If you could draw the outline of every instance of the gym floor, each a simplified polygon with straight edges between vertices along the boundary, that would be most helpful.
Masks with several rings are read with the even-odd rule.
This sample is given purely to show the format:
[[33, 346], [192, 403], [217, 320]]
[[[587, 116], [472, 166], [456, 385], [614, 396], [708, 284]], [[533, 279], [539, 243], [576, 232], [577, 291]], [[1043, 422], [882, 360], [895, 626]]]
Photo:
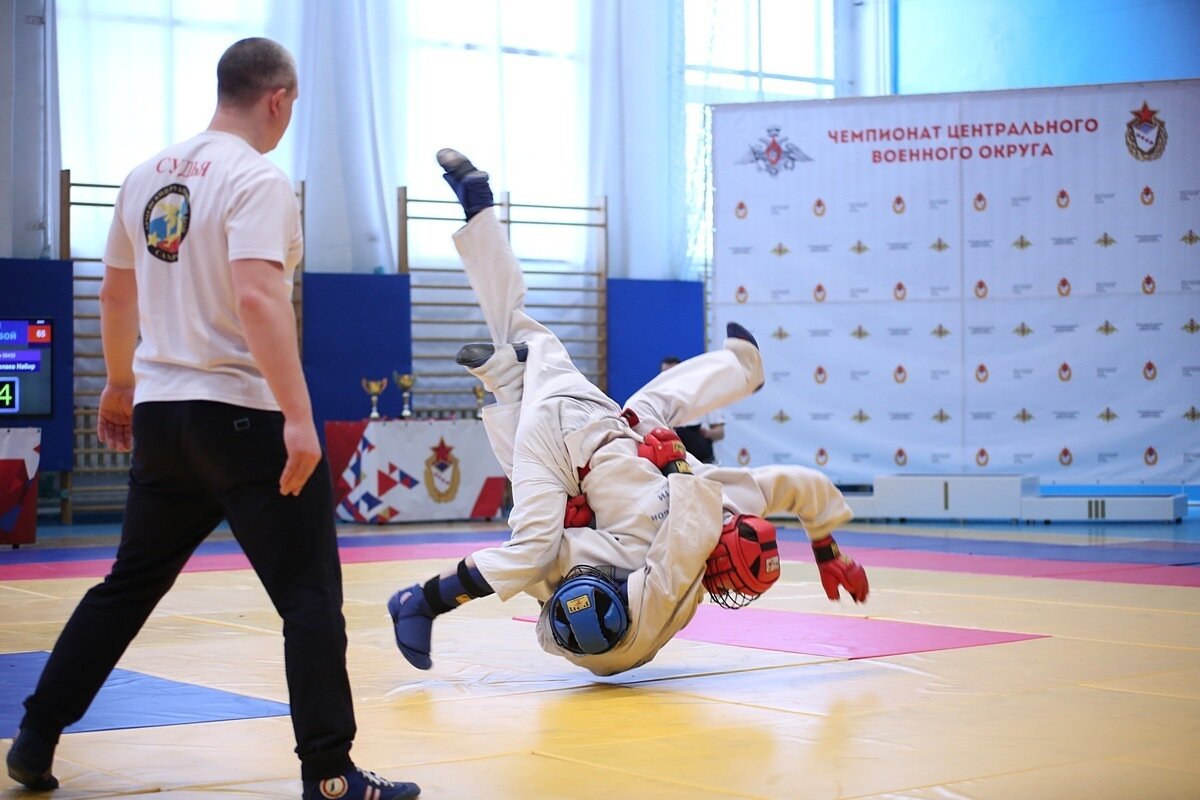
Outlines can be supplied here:
[[[396, 651], [384, 603], [394, 589], [426, 578], [472, 550], [505, 538], [503, 522], [341, 528], [351, 675], [359, 723], [355, 762], [386, 777], [419, 782], [425, 798], [687, 798], [1090, 798], [1200, 798], [1200, 509], [1179, 524], [1011, 525], [849, 525], [836, 538], [868, 571], [873, 592], [866, 606], [826, 601], [802, 530], [782, 531], [783, 579], [751, 607], [731, 612], [704, 604], [694, 622], [646, 667], [602, 680], [538, 649], [530, 621], [539, 608], [532, 599], [481, 599], [437, 620], [431, 671], [413, 670]], [[279, 619], [227, 532], [205, 543], [132, 646], [86, 717], [63, 737], [57, 753], [58, 798], [128, 798], [150, 793], [172, 800], [299, 797], [300, 786], [287, 710]], [[11, 736], [47, 652], [82, 593], [105, 574], [115, 546], [117, 525], [42, 526], [37, 545], [0, 550], [0, 731]], [[30, 797], [0, 776], [0, 798]]]

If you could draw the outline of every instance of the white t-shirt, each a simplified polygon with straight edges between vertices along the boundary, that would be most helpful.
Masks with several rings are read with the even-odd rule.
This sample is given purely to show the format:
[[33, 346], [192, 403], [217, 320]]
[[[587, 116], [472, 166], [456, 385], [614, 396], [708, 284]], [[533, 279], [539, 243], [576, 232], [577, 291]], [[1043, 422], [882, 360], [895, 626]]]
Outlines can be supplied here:
[[290, 294], [294, 269], [304, 251], [297, 199], [286, 175], [240, 137], [226, 132], [208, 131], [168, 148], [130, 172], [119, 192], [103, 261], [110, 267], [136, 270], [141, 340], [134, 354], [135, 403], [153, 401], [210, 400], [259, 409], [276, 410], [280, 407], [251, 355], [237, 315], [230, 263], [240, 259], [260, 259], [281, 264], [280, 279]]

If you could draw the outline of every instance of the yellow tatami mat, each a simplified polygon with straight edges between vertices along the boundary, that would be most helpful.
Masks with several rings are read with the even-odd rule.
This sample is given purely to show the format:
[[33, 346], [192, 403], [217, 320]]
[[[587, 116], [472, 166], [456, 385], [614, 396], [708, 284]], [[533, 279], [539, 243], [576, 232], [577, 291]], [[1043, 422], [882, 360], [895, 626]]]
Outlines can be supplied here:
[[[502, 604], [492, 597], [470, 603], [435, 623], [432, 671], [417, 672], [396, 652], [384, 603], [395, 588], [425, 579], [451, 562], [439, 559], [344, 564], [350, 664], [359, 724], [355, 762], [384, 776], [419, 782], [425, 798], [612, 800], [616, 798], [892, 798], [1010, 800], [1017, 798], [1200, 798], [1200, 588], [874, 566], [865, 558], [873, 592], [865, 607], [827, 602], [811, 560], [787, 561], [782, 581], [752, 608], [1039, 635], [1023, 641], [852, 660], [695, 641], [674, 640], [649, 666], [602, 680], [538, 649], [532, 625], [512, 618], [537, 615], [537, 603], [524, 597]], [[58, 749], [56, 798], [129, 798], [151, 793], [171, 800], [299, 797], [300, 785], [289, 719], [273, 717], [65, 734]], [[235, 570], [184, 573], [119, 665], [126, 671], [286, 703], [279, 622], [251, 571]], [[0, 654], [48, 650], [79, 597], [96, 578], [5, 581], [0, 586]], [[31, 797], [1, 778], [0, 797]], [[1003, 538], [1003, 527], [980, 538]]]

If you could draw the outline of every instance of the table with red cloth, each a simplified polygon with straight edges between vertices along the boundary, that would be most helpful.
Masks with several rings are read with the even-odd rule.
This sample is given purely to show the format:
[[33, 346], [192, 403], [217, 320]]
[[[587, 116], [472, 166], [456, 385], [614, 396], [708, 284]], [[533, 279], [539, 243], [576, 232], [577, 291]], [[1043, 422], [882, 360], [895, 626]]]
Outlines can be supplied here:
[[326, 448], [333, 477], [337, 518], [341, 521], [378, 524], [424, 521], [494, 519], [500, 512], [507, 492], [507, 480], [492, 451], [482, 421], [471, 419], [354, 420], [325, 422]]
[[38, 475], [40, 458], [41, 428], [0, 428], [0, 544], [10, 544], [15, 545], [33, 543], [36, 538]]

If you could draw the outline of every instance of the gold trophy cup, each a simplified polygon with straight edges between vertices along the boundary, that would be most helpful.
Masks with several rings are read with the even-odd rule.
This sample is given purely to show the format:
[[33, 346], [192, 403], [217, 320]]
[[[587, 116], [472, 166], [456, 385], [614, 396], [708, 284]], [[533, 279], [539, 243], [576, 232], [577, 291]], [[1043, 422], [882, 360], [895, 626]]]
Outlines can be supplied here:
[[362, 384], [363, 390], [367, 393], [371, 400], [371, 411], [369, 417], [371, 419], [380, 419], [381, 417], [377, 407], [379, 397], [386, 388], [389, 380], [385, 377], [377, 380], [362, 378]]
[[402, 393], [402, 403], [401, 418], [410, 418], [413, 414], [411, 403], [412, 389], [415, 383], [415, 377], [411, 374], [406, 373], [402, 374], [394, 372], [393, 376]]
[[483, 419], [483, 410], [485, 391], [482, 385], [475, 385], [472, 390], [476, 401], [476, 419]]

